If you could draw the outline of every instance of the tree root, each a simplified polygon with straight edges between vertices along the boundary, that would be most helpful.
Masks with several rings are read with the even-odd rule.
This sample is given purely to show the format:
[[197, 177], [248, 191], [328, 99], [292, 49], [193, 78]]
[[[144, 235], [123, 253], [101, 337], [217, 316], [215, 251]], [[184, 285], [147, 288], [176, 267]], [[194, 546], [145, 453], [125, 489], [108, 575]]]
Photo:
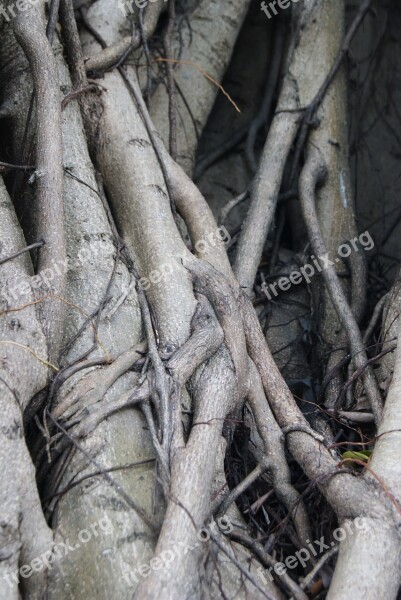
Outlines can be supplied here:
[[[53, 263], [62, 264], [66, 256], [66, 248], [64, 224], [62, 153], [60, 92], [55, 62], [51, 47], [44, 33], [41, 7], [37, 6], [20, 12], [14, 21], [14, 32], [30, 63], [37, 101], [36, 114], [36, 167], [35, 176], [37, 193], [34, 218], [36, 237], [45, 240], [46, 244], [39, 254], [39, 270], [52, 268], [54, 276], [51, 287], [54, 293], [63, 296], [66, 283], [65, 271], [61, 269], [55, 271]], [[62, 338], [63, 319], [65, 311], [64, 305], [56, 301], [45, 301], [40, 307], [50, 351], [49, 359], [53, 360], [57, 355]], [[47, 330], [48, 322], [52, 323], [51, 329]]]
[[[317, 217], [314, 198], [316, 187], [323, 182], [327, 171], [319, 152], [315, 148], [310, 147], [307, 161], [300, 179], [300, 196], [304, 216], [312, 246], [317, 257], [326, 257], [326, 248]], [[322, 273], [329, 291], [330, 296], [343, 326], [347, 334], [353, 355], [353, 360], [357, 368], [364, 368], [368, 361], [361, 334], [338, 278], [337, 274], [332, 264], [323, 265]], [[372, 368], [368, 367], [363, 372], [363, 382], [370, 401], [377, 425], [381, 422], [383, 403]]]

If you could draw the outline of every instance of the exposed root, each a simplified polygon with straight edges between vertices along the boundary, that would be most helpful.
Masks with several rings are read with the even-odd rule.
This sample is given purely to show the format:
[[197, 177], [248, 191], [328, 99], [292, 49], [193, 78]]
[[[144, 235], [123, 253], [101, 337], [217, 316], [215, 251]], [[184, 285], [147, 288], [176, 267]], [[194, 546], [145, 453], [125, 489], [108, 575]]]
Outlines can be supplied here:
[[[357, 368], [363, 368], [363, 382], [370, 401], [377, 425], [381, 422], [383, 403], [373, 371], [369, 366], [364, 367], [368, 361], [361, 334], [338, 278], [333, 264], [326, 264], [322, 263], [322, 274], [328, 288], [330, 296], [343, 326], [347, 334], [353, 354], [353, 360]], [[308, 154], [308, 159], [300, 179], [300, 196], [304, 217], [313, 249], [317, 257], [321, 260], [327, 256], [326, 246], [321, 231], [315, 208], [315, 197], [316, 187], [324, 183], [326, 172], [326, 167], [318, 150], [311, 147]]]
[[[63, 184], [60, 93], [58, 76], [52, 49], [44, 32], [41, 7], [37, 6], [20, 12], [14, 22], [14, 32], [26, 55], [31, 67], [36, 97], [36, 166], [35, 177], [37, 194], [33, 220], [35, 224], [36, 239], [41, 238], [47, 243], [39, 253], [39, 270], [50, 268], [54, 270], [54, 263], [62, 264], [66, 256], [66, 247], [64, 225]], [[57, 356], [62, 337], [65, 308], [62, 303], [49, 301], [40, 306], [45, 329], [50, 321], [52, 325], [47, 334], [51, 360]], [[52, 290], [63, 297], [66, 283], [65, 271], [58, 269], [52, 282]]]

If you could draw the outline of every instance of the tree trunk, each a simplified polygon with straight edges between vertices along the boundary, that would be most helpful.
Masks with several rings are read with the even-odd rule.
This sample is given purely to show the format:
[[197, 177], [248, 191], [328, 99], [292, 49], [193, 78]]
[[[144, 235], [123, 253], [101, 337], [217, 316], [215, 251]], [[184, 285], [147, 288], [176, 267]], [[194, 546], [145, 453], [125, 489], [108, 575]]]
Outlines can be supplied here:
[[[397, 216], [393, 185], [384, 212], [373, 197], [360, 207], [361, 156], [376, 159], [378, 177], [390, 177], [378, 158], [385, 148], [384, 130], [395, 131], [388, 157], [394, 164], [399, 152], [396, 76], [390, 97], [387, 80], [377, 74], [401, 69], [400, 52], [391, 64], [388, 46], [396, 43], [392, 24], [401, 19], [396, 6], [376, 7], [374, 1], [288, 0], [271, 4], [236, 0], [156, 0], [132, 2], [97, 0], [67, 0], [7, 2], [0, 9], [0, 465], [0, 599], [109, 599], [172, 600], [225, 598], [396, 600], [401, 582], [400, 396], [401, 356], [398, 345], [399, 283], [393, 281], [400, 250], [392, 240], [399, 221], [388, 226], [386, 213]], [[354, 110], [359, 95], [364, 100], [360, 116]], [[362, 175], [373, 182], [375, 172], [366, 168]], [[374, 86], [377, 102], [373, 102], [367, 86]], [[374, 23], [382, 33], [377, 44]]]

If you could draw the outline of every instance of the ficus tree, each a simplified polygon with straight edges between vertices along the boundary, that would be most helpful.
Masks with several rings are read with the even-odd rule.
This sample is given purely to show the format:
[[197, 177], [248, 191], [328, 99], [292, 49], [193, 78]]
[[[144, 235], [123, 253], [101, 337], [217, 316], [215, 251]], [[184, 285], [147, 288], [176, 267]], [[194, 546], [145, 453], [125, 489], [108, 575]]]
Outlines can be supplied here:
[[395, 3], [377, 4], [372, 0], [285, 0], [268, 4], [249, 0], [155, 0], [131, 2], [112, 0], [5, 0], [0, 15], [0, 599], [153, 599], [237, 598], [361, 600], [396, 599], [401, 581], [401, 349], [397, 345], [401, 299], [397, 274], [399, 220], [397, 162], [399, 155], [400, 10]]

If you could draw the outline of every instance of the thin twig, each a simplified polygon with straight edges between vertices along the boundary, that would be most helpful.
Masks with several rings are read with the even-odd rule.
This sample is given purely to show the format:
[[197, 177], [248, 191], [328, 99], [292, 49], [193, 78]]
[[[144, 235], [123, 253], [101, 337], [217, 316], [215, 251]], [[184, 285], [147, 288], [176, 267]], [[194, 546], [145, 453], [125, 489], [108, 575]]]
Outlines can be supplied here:
[[321, 557], [307, 576], [301, 580], [300, 587], [305, 590], [310, 584], [313, 580], [324, 564], [333, 556], [338, 553], [340, 547], [336, 546], [332, 548]]
[[267, 458], [266, 460], [258, 464], [248, 476], [243, 479], [239, 484], [224, 497], [220, 499], [218, 504], [213, 511], [217, 516], [224, 515], [233, 502], [237, 500], [239, 496], [243, 494], [265, 471], [271, 468], [272, 464]]
[[171, 43], [175, 24], [175, 0], [169, 0], [168, 11], [169, 9], [169, 16], [168, 25], [165, 36], [164, 43], [166, 58], [168, 61], [166, 65], [167, 75], [167, 85], [169, 100], [169, 123], [170, 127], [169, 146], [170, 156], [176, 161], [177, 155], [177, 132], [176, 109], [176, 96], [172, 62], [170, 62], [173, 57], [172, 47]]
[[[263, 564], [274, 569], [275, 565], [279, 563], [279, 561], [270, 556], [261, 543], [255, 540], [248, 534], [235, 528], [229, 535], [230, 539], [240, 543], [254, 552], [254, 553]], [[285, 588], [290, 591], [296, 600], [308, 600], [307, 596], [292, 578], [288, 575], [286, 571], [282, 572], [281, 570], [278, 572], [274, 571], [275, 574]]]
[[0, 162], [0, 173], [6, 173], [9, 171], [15, 170], [28, 171], [34, 170], [35, 168], [34, 166], [26, 165], [17, 165], [1, 161]]
[[44, 365], [51, 368], [53, 371], [58, 372], [59, 369], [54, 365], [46, 360], [40, 357], [29, 347], [11, 340], [0, 340], [0, 344], [7, 345], [13, 345], [28, 351], [29, 352], [40, 362]]
[[199, 65], [196, 63], [191, 61], [187, 61], [175, 59], [157, 58], [155, 62], [168, 62], [176, 64], [186, 65], [191, 66], [195, 68], [207, 79], [217, 86], [223, 94], [229, 101], [234, 107], [237, 112], [240, 113], [242, 112], [236, 103], [222, 85], [217, 81]]
[[18, 257], [28, 252], [37, 248], [40, 248], [44, 246], [46, 242], [43, 240], [41, 240], [37, 242], [32, 244], [21, 250], [15, 253], [14, 254], [2, 259], [0, 259], [0, 265], [1, 265]]
[[250, 582], [263, 594], [263, 596], [269, 600], [276, 600], [264, 590], [250, 572], [245, 569], [241, 562], [236, 559], [225, 547], [220, 541], [217, 536], [210, 532], [210, 536], [213, 541], [218, 547], [229, 559]]

